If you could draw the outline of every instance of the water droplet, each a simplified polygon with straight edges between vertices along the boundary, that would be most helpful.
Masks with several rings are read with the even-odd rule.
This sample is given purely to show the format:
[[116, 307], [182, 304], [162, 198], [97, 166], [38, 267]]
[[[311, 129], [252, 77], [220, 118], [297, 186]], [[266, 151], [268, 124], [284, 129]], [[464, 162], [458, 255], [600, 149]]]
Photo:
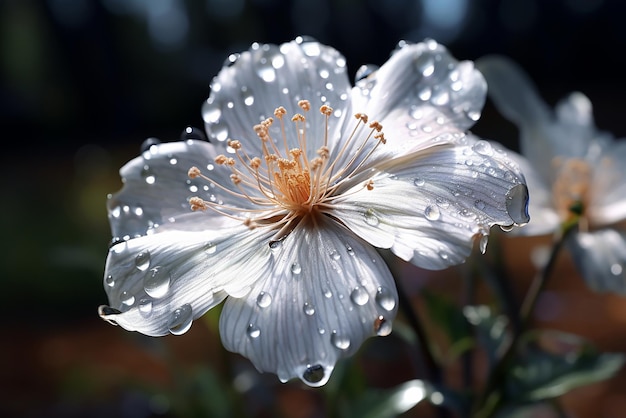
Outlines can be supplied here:
[[449, 95], [448, 91], [441, 89], [440, 89], [433, 94], [431, 100], [432, 103], [438, 106], [442, 106], [446, 105], [449, 101]]
[[430, 205], [425, 208], [425, 209], [424, 213], [426, 218], [431, 221], [435, 221], [439, 219], [441, 215], [439, 208], [436, 206]]
[[141, 171], [141, 175], [144, 179], [147, 184], [154, 184], [156, 180], [156, 178], [152, 172], [148, 165], [145, 165]]
[[315, 384], [321, 382], [325, 377], [325, 371], [323, 366], [318, 364], [314, 365], [308, 365], [302, 376], [305, 381], [309, 383]]
[[415, 61], [415, 65], [418, 71], [421, 72], [424, 77], [429, 77], [434, 73], [435, 67], [433, 56], [429, 54], [421, 54]]
[[511, 225], [500, 225], [500, 229], [504, 232], [510, 232], [516, 226], [513, 224]]
[[355, 82], [361, 81], [373, 73], [377, 71], [379, 67], [374, 65], [361, 65], [357, 70], [355, 76]]
[[528, 212], [529, 195], [527, 186], [524, 184], [517, 184], [506, 193], [506, 206], [507, 212], [516, 225], [522, 225], [528, 223], [530, 219]]
[[232, 66], [237, 62], [240, 57], [240, 54], [238, 53], [231, 53], [226, 59], [223, 64], [223, 66], [227, 67], [231, 67]]
[[422, 178], [415, 178], [414, 181], [414, 185], [420, 187], [425, 185], [425, 180]]
[[348, 244], [346, 244], [346, 249], [347, 253], [351, 256], [354, 256], [355, 254], [355, 253], [352, 247]]
[[369, 296], [367, 292], [363, 287], [357, 286], [352, 291], [350, 295], [350, 297], [353, 303], [357, 305], [362, 306], [366, 304], [369, 300]]
[[475, 111], [473, 110], [471, 111], [467, 111], [466, 114], [469, 119], [475, 122], [476, 120], [477, 122], [480, 118], [481, 114], [479, 111]]
[[437, 206], [438, 206], [443, 209], [447, 209], [450, 205], [450, 203], [448, 200], [441, 198], [437, 198], [436, 201]]
[[430, 87], [427, 86], [418, 91], [418, 96], [422, 101], [426, 101], [430, 99], [432, 95], [432, 91]]
[[378, 305], [382, 308], [387, 311], [391, 311], [395, 308], [396, 304], [395, 298], [392, 292], [388, 289], [384, 287], [379, 287], [376, 295], [375, 299]]
[[294, 262], [291, 266], [291, 271], [294, 275], [298, 275], [301, 273], [302, 269], [299, 263], [298, 262]]
[[347, 336], [343, 336], [339, 334], [335, 331], [334, 330], [331, 334], [331, 342], [335, 347], [339, 349], [344, 350], [348, 349], [350, 346], [350, 340]]
[[266, 292], [262, 291], [258, 294], [257, 301], [256, 301], [258, 306], [261, 308], [265, 308], [269, 307], [272, 301], [272, 298], [270, 294]]
[[209, 99], [203, 103], [202, 110], [201, 108], [202, 117], [205, 123], [210, 124], [218, 122], [221, 116], [221, 109], [218, 103], [214, 102]]
[[312, 57], [316, 57], [321, 54], [321, 50], [320, 45], [314, 38], [307, 36], [297, 37], [297, 42], [301, 47], [306, 56]]
[[390, 334], [392, 330], [392, 325], [391, 321], [389, 321], [381, 315], [375, 319], [374, 324], [374, 331], [376, 335], [381, 336], [386, 336]]
[[115, 283], [114, 277], [111, 275], [107, 275], [105, 279], [105, 284], [110, 287], [114, 287]]
[[222, 142], [228, 139], [229, 134], [228, 127], [226, 123], [221, 121], [219, 121], [212, 124], [207, 124], [206, 128], [211, 138], [215, 139], [218, 141]]
[[272, 240], [269, 242], [269, 246], [270, 250], [275, 251], [273, 252], [280, 250], [282, 247], [282, 240]]
[[143, 153], [150, 150], [152, 147], [157, 145], [161, 143], [161, 142], [158, 138], [152, 137], [150, 137], [145, 140], [142, 143], [140, 148], [140, 152]]
[[479, 242], [479, 248], [482, 254], [485, 254], [487, 248], [489, 236], [486, 234], [484, 235], [482, 235]]
[[182, 131], [182, 132], [180, 136], [180, 140], [182, 141], [191, 140], [197, 140], [206, 141], [207, 139], [205, 134], [201, 129], [189, 126]]
[[611, 265], [610, 270], [613, 275], [618, 276], [622, 274], [623, 270], [623, 269], [622, 265], [618, 263], [615, 263]]
[[342, 257], [341, 256], [336, 250], [332, 250], [330, 253], [330, 256], [332, 259], [337, 261], [338, 260]]
[[260, 328], [253, 324], [249, 324], [247, 328], [247, 334], [251, 339], [255, 339], [259, 337], [261, 333], [261, 332]]
[[174, 335], [179, 335], [183, 334], [188, 331], [191, 326], [193, 318], [192, 313], [193, 315], [191, 304], [184, 304], [179, 308], [175, 309], [172, 313], [168, 322], [168, 328], [170, 332]]
[[368, 225], [372, 226], [376, 226], [380, 223], [379, 218], [375, 215], [373, 210], [372, 209], [368, 209], [365, 213], [364, 215], [365, 221]]
[[207, 254], [213, 254], [216, 252], [217, 248], [216, 244], [212, 243], [213, 242], [208, 242], [204, 247], [204, 252]]
[[138, 307], [140, 314], [144, 317], [149, 317], [152, 312], [153, 304], [152, 300], [148, 298], [141, 298], [139, 302]]
[[136, 256], [135, 261], [135, 265], [138, 270], [143, 271], [147, 270], [149, 268], [150, 262], [150, 254], [148, 250], [141, 252]]
[[311, 316], [315, 314], [315, 309], [313, 305], [307, 302], [305, 302], [303, 306], [303, 310], [304, 312], [307, 316]]
[[150, 296], [154, 298], [160, 298], [166, 295], [169, 289], [171, 277], [169, 271], [162, 267], [158, 266], [153, 268], [152, 268], [144, 278], [144, 289], [146, 293]]
[[270, 60], [269, 62], [265, 56], [256, 62], [256, 73], [263, 81], [268, 83], [272, 82], [276, 80], [276, 71]]
[[123, 304], [128, 306], [132, 306], [135, 302], [135, 298], [132, 294], [127, 291], [123, 291], [120, 295], [120, 299]]
[[489, 156], [493, 155], [493, 150], [489, 142], [488, 142], [484, 140], [479, 140], [481, 141], [476, 142], [472, 147], [473, 150], [479, 154]]

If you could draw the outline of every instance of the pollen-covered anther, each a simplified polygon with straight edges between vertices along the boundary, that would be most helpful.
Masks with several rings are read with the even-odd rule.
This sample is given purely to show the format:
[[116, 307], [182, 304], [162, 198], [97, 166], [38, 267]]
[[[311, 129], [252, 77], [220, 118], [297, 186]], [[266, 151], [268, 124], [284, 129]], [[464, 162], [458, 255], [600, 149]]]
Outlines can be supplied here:
[[196, 211], [200, 210], [204, 211], [205, 210], [209, 207], [206, 202], [202, 199], [198, 197], [191, 197], [189, 200], [190, 207], [192, 211]]
[[255, 157], [250, 160], [250, 167], [255, 170], [258, 170], [261, 164], [261, 160], [259, 157]]
[[324, 159], [328, 159], [330, 155], [330, 152], [328, 147], [326, 146], [322, 146], [317, 150], [317, 154], [322, 158]]
[[307, 112], [310, 110], [311, 106], [309, 101], [307, 100], [301, 100], [299, 101], [298, 102], [298, 106], [306, 112]]
[[227, 145], [231, 148], [235, 150], [238, 150], [242, 148], [240, 141], [236, 140], [228, 140]]
[[291, 120], [294, 122], [304, 122], [306, 120], [304, 116], [301, 114], [295, 114], [292, 118]]
[[333, 108], [325, 104], [320, 107], [320, 112], [325, 115], [328, 116], [329, 116], [332, 114], [333, 110]]
[[365, 183], [365, 187], [370, 191], [374, 189], [374, 184], [373, 180], [369, 180]]
[[382, 130], [382, 126], [378, 121], [374, 121], [369, 124], [369, 127], [377, 131], [377, 132], [381, 132]]
[[367, 123], [368, 119], [368, 116], [365, 114], [361, 113], [357, 113], [353, 116], [355, 116], [355, 118], [360, 120], [361, 122], [366, 123]]
[[225, 165], [232, 166], [236, 163], [235, 162], [234, 158], [226, 157], [225, 155], [219, 154], [221, 155], [216, 156], [214, 160], [216, 164], [221, 165]]
[[230, 177], [231, 181], [236, 185], [240, 184], [242, 180], [240, 176], [237, 174], [231, 174]]
[[198, 177], [201, 175], [201, 171], [197, 167], [193, 166], [188, 170], [188, 177], [193, 179]]
[[374, 136], [375, 139], [379, 140], [382, 144], [386, 144], [386, 139], [383, 132], [381, 132], [375, 135]]
[[283, 119], [281, 118], [286, 114], [286, 110], [283, 106], [279, 106], [281, 107], [276, 108], [274, 112], [274, 116], [279, 119]]

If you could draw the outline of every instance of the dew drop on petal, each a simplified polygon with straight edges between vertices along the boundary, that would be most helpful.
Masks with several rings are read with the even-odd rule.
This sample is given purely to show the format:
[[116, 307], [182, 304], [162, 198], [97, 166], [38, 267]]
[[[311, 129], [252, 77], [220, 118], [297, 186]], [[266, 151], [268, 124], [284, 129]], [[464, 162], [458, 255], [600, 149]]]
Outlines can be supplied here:
[[140, 149], [141, 153], [143, 153], [150, 150], [152, 146], [154, 146], [159, 144], [162, 142], [157, 138], [153, 137], [149, 137], [142, 143]]
[[364, 218], [365, 218], [366, 225], [367, 224], [371, 226], [377, 226], [380, 222], [379, 218], [374, 214], [373, 210], [369, 209], [365, 212]]
[[346, 250], [349, 255], [354, 256], [355, 254], [355, 253], [352, 247], [348, 244], [346, 244]]
[[192, 315], [192, 308], [190, 304], [184, 304], [179, 308], [175, 309], [172, 313], [168, 322], [168, 328], [170, 332], [174, 335], [179, 335], [183, 334], [189, 330], [191, 326], [193, 318]]
[[424, 213], [426, 218], [431, 221], [437, 221], [440, 217], [441, 214], [439, 208], [436, 206], [430, 205], [425, 208], [425, 209]]
[[414, 185], [420, 187], [425, 185], [425, 180], [422, 178], [415, 178], [414, 181]]
[[161, 266], [158, 266], [153, 268], [148, 272], [144, 278], [144, 289], [146, 293], [150, 296], [154, 298], [161, 298], [166, 295], [169, 289], [170, 285], [171, 277], [169, 271]]
[[291, 266], [291, 271], [294, 275], [298, 275], [301, 273], [302, 269], [299, 263], [298, 262], [294, 262]]
[[479, 241], [479, 248], [482, 254], [485, 254], [487, 248], [489, 237], [486, 233], [485, 235], [482, 235]]
[[493, 150], [489, 142], [488, 142], [484, 140], [480, 140], [473, 145], [472, 149], [477, 153], [483, 155], [489, 156], [493, 154]]
[[221, 109], [218, 103], [214, 102], [209, 102], [208, 100], [204, 102], [201, 110], [202, 116], [205, 123], [215, 123], [220, 120], [221, 114]]
[[180, 139], [181, 141], [192, 140], [197, 140], [206, 141], [207, 139], [205, 134], [201, 129], [190, 126], [188, 126], [181, 132]]
[[135, 297], [127, 291], [123, 291], [120, 295], [120, 299], [124, 305], [131, 306], [135, 303]]
[[486, 206], [486, 203], [482, 200], [477, 200], [476, 202], [475, 200], [474, 206], [479, 210], [484, 210]]
[[270, 250], [275, 251], [273, 252], [280, 250], [282, 246], [282, 241], [280, 240], [273, 240], [269, 242], [269, 246]]
[[304, 312], [307, 316], [311, 316], [315, 314], [315, 309], [313, 305], [308, 302], [305, 302], [303, 306], [303, 310]]
[[249, 324], [246, 331], [249, 338], [254, 339], [258, 338], [260, 336], [261, 332], [260, 328], [253, 324]]
[[383, 316], [381, 315], [380, 315], [375, 319], [374, 324], [374, 331], [376, 335], [381, 336], [386, 336], [390, 334], [392, 330], [392, 323]]
[[254, 104], [255, 99], [253, 94], [251, 90], [244, 86], [241, 90], [241, 97], [243, 101], [243, 102], [246, 106], [250, 106]]
[[307, 382], [312, 384], [316, 384], [322, 381], [325, 377], [325, 371], [323, 366], [318, 364], [314, 365], [308, 365], [302, 376], [303, 380]]
[[139, 300], [138, 308], [140, 313], [143, 317], [149, 317], [152, 312], [153, 304], [152, 300], [148, 298], [143, 298]]
[[114, 287], [115, 285], [115, 281], [113, 276], [111, 275], [107, 275], [107, 276], [105, 279], [105, 284], [110, 287]]
[[375, 299], [378, 305], [382, 308], [387, 311], [391, 311], [395, 308], [396, 304], [395, 298], [390, 290], [384, 287], [379, 287], [376, 295]]
[[415, 64], [418, 71], [425, 77], [429, 77], [434, 73], [435, 67], [434, 59], [432, 55], [428, 54], [422, 54], [415, 60]]
[[272, 302], [272, 298], [270, 294], [266, 292], [262, 291], [261, 291], [257, 297], [257, 301], [256, 299], [257, 305], [261, 308], [266, 308], [270, 306]]
[[141, 252], [136, 256], [135, 261], [135, 265], [138, 270], [143, 271], [147, 270], [149, 268], [150, 262], [150, 254], [148, 250]]
[[529, 194], [527, 186], [524, 184], [517, 184], [508, 191], [506, 195], [506, 208], [509, 215], [515, 223], [517, 225], [522, 225], [528, 223], [530, 219], [528, 212]]
[[204, 247], [204, 252], [207, 254], [213, 254], [216, 252], [217, 248], [216, 244], [212, 243], [213, 242], [208, 242]]
[[256, 71], [258, 76], [265, 82], [271, 82], [275, 81], [277, 76], [276, 71], [271, 61], [269, 61], [265, 58], [263, 58], [256, 63]]
[[331, 339], [331, 343], [337, 348], [341, 350], [345, 350], [349, 348], [350, 346], [350, 339], [347, 337], [337, 333], [336, 331], [332, 331], [330, 339]]
[[332, 250], [330, 253], [330, 257], [334, 260], [336, 261], [340, 259], [341, 257], [341, 256], [336, 250]]
[[366, 304], [369, 300], [369, 296], [367, 291], [363, 287], [357, 286], [352, 291], [350, 295], [350, 298], [353, 303], [357, 305], [362, 306]]

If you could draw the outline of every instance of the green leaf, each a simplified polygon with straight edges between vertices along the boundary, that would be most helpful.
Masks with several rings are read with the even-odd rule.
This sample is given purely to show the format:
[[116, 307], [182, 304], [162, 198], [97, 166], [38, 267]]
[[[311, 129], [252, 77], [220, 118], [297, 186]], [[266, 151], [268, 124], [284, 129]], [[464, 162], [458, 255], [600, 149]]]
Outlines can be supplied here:
[[488, 306], [484, 305], [478, 305], [474, 306], [464, 306], [463, 313], [468, 322], [476, 328], [476, 334], [479, 342], [486, 351], [490, 364], [494, 365], [501, 356], [502, 352], [510, 343], [512, 335], [508, 327], [509, 321], [507, 317], [503, 315], [497, 314]]
[[515, 402], [531, 402], [560, 396], [578, 387], [605, 380], [613, 376], [622, 366], [626, 358], [623, 353], [601, 353], [588, 342], [580, 337], [570, 334], [554, 331], [535, 331], [524, 336], [523, 344], [517, 362], [513, 367], [509, 376], [506, 395], [511, 400]]
[[422, 290], [422, 295], [424, 299], [426, 308], [428, 312], [429, 318], [433, 320], [447, 336], [451, 344], [453, 344], [465, 339], [472, 338], [471, 328], [468, 323], [460, 307], [440, 295], [435, 294], [426, 290]]

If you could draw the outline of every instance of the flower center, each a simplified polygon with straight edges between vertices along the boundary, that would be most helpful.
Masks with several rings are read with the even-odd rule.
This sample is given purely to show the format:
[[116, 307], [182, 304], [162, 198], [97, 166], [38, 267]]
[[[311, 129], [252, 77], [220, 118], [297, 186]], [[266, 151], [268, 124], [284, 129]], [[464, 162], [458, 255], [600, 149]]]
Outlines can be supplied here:
[[[375, 121], [368, 124], [368, 116], [359, 113], [355, 114], [358, 123], [332, 158], [328, 145], [328, 123], [334, 109], [327, 105], [322, 105], [319, 110], [325, 117], [325, 122], [323, 143], [311, 157], [307, 150], [306, 113], [310, 111], [310, 101], [302, 100], [297, 103], [303, 111], [292, 116], [290, 122], [295, 124], [297, 147], [290, 149], [285, 127], [286, 111], [283, 106], [274, 110], [274, 118], [269, 118], [252, 127], [261, 143], [262, 156], [252, 156], [247, 153], [240, 141], [230, 139], [227, 144], [234, 156], [219, 155], [215, 159], [215, 164], [231, 169], [230, 179], [236, 188], [226, 187], [203, 175], [197, 167], [192, 167], [188, 173], [191, 178], [201, 177], [227, 193], [253, 203], [252, 208], [231, 207], [195, 197], [188, 199], [192, 210], [203, 210], [210, 209], [226, 216], [240, 220], [250, 227], [269, 226], [280, 229], [283, 237], [295, 226], [294, 222], [312, 213], [328, 212], [340, 184], [352, 178], [379, 145], [385, 142], [381, 124]], [[282, 141], [275, 141], [270, 134], [270, 129], [276, 118], [280, 123]], [[363, 184], [370, 191], [373, 187], [373, 183], [370, 179]], [[377, 141], [371, 148], [365, 145], [371, 140]], [[344, 158], [350, 152], [350, 158]]]
[[569, 220], [574, 216], [584, 216], [589, 199], [588, 195], [592, 170], [588, 163], [583, 160], [574, 158], [570, 159], [564, 159], [557, 157], [553, 159], [552, 163], [556, 170], [556, 177], [552, 189], [554, 205], [559, 215], [563, 221]]

